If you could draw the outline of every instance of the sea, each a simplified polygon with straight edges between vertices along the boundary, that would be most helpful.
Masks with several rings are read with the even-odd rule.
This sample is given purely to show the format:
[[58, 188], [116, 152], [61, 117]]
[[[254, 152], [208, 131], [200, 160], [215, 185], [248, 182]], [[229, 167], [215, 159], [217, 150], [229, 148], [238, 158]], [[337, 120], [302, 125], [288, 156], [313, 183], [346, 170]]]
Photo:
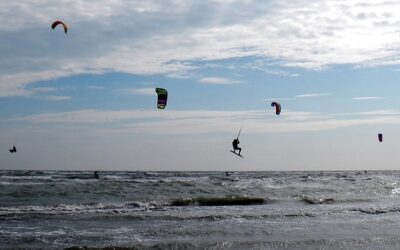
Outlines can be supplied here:
[[95, 179], [93, 171], [22, 171], [0, 170], [0, 249], [7, 249], [375, 249], [400, 249], [400, 171], [251, 172], [151, 172], [99, 171], [100, 179]]

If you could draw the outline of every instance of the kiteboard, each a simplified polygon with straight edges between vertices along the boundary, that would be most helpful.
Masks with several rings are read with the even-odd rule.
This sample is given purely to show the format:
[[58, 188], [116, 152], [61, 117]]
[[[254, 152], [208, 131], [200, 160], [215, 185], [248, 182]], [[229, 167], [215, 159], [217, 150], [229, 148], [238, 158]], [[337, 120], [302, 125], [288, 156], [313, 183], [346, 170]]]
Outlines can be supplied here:
[[243, 156], [238, 154], [234, 151], [232, 150], [228, 150], [231, 152], [240, 157], [245, 158]]

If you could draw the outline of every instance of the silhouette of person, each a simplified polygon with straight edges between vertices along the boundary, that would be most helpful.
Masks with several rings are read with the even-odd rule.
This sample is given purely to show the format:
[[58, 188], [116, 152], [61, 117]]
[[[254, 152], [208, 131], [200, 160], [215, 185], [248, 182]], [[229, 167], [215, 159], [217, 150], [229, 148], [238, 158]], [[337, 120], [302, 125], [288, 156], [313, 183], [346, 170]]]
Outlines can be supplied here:
[[238, 139], [239, 138], [237, 138], [233, 140], [232, 144], [234, 151], [235, 154], [237, 149], [238, 150], [239, 150], [238, 156], [239, 154], [241, 157], [241, 149], [242, 148], [238, 147], [239, 142], [240, 143]]
[[98, 174], [98, 171], [94, 171], [94, 175], [96, 179], [99, 179], [100, 178]]
[[12, 149], [9, 149], [10, 153], [14, 153], [17, 152], [15, 145], [14, 145]]
[[226, 172], [226, 174], [225, 172], [226, 176], [229, 176], [234, 173], [232, 172]]

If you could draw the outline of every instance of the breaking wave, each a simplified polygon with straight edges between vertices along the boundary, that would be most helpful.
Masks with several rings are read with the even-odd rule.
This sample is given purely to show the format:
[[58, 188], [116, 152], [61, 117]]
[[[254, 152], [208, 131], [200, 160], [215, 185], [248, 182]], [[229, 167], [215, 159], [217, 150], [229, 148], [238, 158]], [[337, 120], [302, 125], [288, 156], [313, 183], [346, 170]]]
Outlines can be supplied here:
[[200, 198], [195, 198], [177, 199], [172, 201], [171, 205], [174, 206], [191, 206], [195, 205], [202, 206], [219, 206], [240, 205], [258, 205], [266, 203], [266, 201], [264, 198], [260, 198], [238, 197], [220, 197], [216, 198], [210, 197], [205, 198], [203, 197], [198, 197]]

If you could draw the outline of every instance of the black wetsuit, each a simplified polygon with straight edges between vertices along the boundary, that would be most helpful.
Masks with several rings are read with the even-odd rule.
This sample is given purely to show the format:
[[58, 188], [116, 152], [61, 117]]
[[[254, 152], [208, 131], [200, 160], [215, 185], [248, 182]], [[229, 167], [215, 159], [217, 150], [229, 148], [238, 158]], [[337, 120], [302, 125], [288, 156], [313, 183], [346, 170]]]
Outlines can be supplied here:
[[239, 153], [238, 153], [240, 156], [241, 150], [240, 146], [239, 148], [238, 145], [240, 143], [238, 139], [237, 138], [233, 140], [232, 145], [234, 149], [235, 154], [237, 149], [238, 151], [239, 149]]

